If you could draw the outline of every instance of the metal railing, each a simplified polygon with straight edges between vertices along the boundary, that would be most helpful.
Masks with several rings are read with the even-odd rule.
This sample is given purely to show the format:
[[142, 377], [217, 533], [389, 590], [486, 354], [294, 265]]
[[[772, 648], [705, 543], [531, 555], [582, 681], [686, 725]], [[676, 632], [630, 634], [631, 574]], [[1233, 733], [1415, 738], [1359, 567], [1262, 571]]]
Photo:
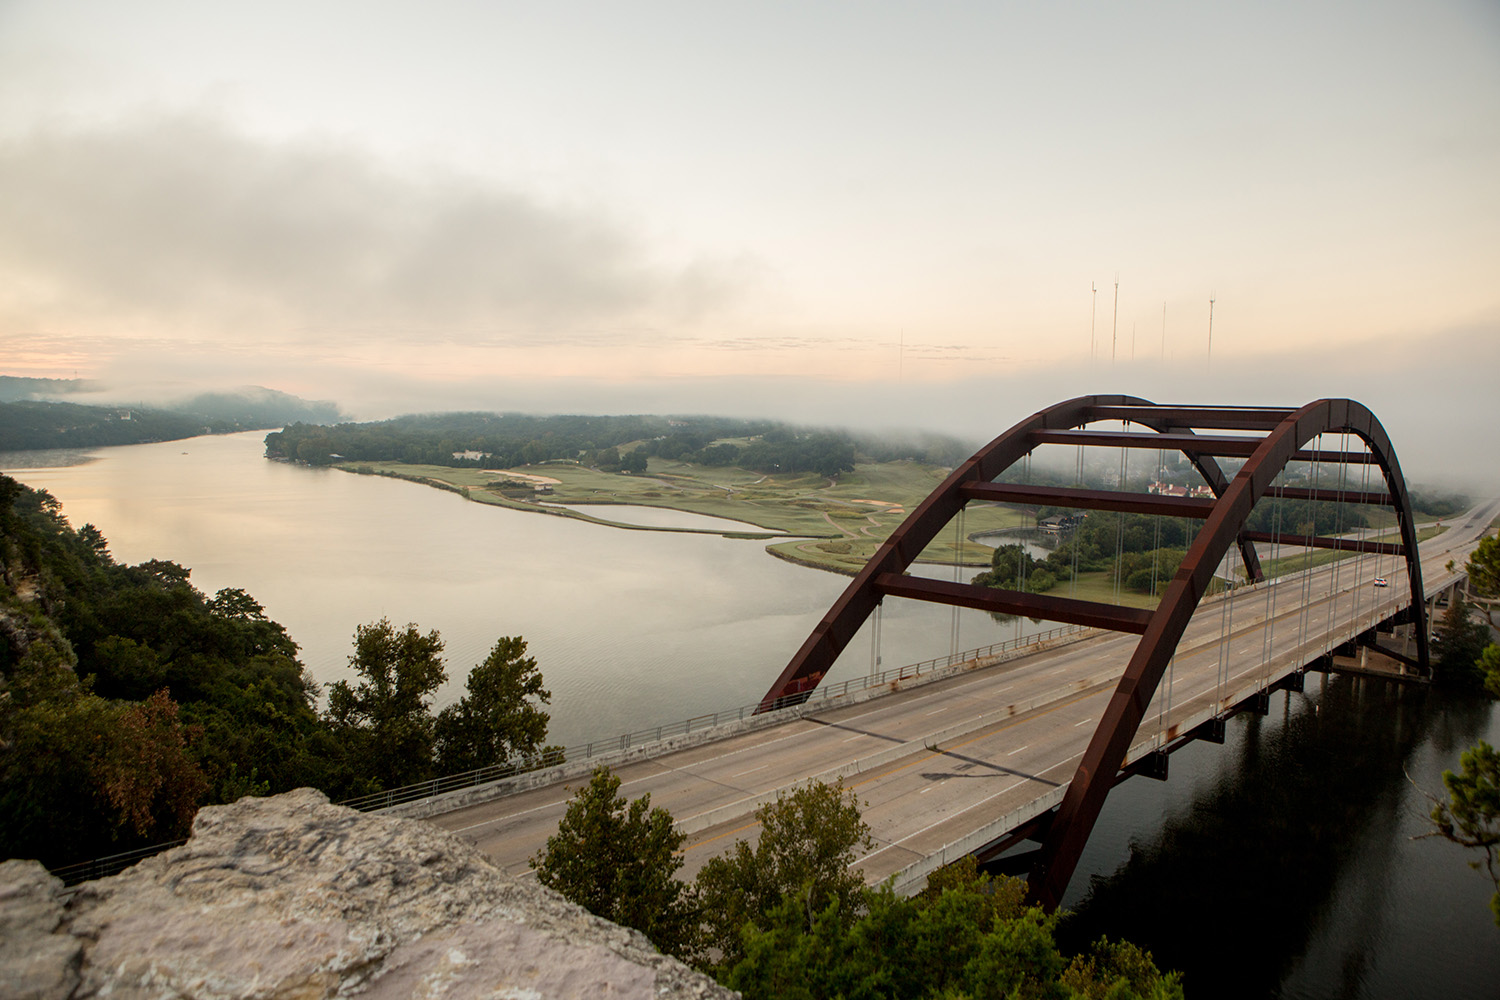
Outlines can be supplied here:
[[[602, 760], [668, 740], [750, 718], [762, 705], [757, 701], [665, 724], [580, 743], [546, 753], [345, 800], [339, 804], [363, 811], [382, 809], [568, 762]], [[774, 711], [808, 711], [810, 707], [826, 707], [830, 702], [972, 661], [998, 656], [1088, 630], [1081, 626], [1065, 625], [1044, 632], [858, 677], [816, 689], [805, 699], [788, 702]]]
[[186, 843], [186, 838], [149, 846], [117, 854], [51, 869], [49, 873], [62, 880], [65, 886], [72, 886], [82, 882], [114, 875], [142, 860]]
[[[363, 811], [383, 809], [569, 762], [596, 761], [602, 763], [631, 751], [754, 716], [761, 703], [753, 702], [657, 726], [590, 741], [512, 761], [347, 799], [337, 804]], [[893, 687], [903, 681], [977, 660], [998, 657], [1067, 636], [1090, 631], [1082, 626], [1064, 625], [1035, 634], [843, 681], [816, 689], [805, 700], [773, 710], [771, 715], [783, 718], [826, 707], [835, 702], [879, 687]], [[69, 885], [115, 874], [142, 860], [187, 842], [178, 840], [52, 869], [52, 873]]]

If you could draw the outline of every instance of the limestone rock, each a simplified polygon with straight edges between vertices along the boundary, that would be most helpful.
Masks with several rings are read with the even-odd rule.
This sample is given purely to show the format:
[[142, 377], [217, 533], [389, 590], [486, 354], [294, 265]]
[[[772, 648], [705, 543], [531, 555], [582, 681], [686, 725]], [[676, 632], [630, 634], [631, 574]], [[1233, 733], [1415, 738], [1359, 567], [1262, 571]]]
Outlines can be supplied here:
[[0, 995], [33, 997], [190, 998], [261, 998], [283, 1000], [339, 996], [541, 1000], [545, 998], [717, 998], [737, 995], [654, 949], [642, 935], [595, 917], [541, 886], [520, 882], [497, 869], [471, 845], [424, 822], [363, 814], [329, 804], [321, 793], [307, 790], [200, 810], [190, 841], [116, 876], [85, 884], [64, 904], [58, 883], [33, 862], [11, 862], [0, 868]]

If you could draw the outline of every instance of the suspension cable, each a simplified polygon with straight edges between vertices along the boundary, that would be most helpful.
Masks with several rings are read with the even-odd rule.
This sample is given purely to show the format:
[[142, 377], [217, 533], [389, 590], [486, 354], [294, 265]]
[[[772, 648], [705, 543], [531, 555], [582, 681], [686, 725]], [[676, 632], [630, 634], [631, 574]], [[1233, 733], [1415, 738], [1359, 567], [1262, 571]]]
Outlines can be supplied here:
[[[1312, 545], [1303, 545], [1303, 564], [1301, 572], [1301, 597], [1298, 619], [1298, 639], [1299, 659], [1306, 640], [1306, 633], [1310, 614], [1312, 563]], [[1320, 478], [1322, 435], [1318, 434], [1314, 439], [1311, 475], [1311, 488], [1313, 496], [1308, 499], [1309, 522], [1308, 533], [1316, 536], [1316, 518], [1317, 504], [1316, 495]]]
[[[1327, 635], [1332, 636], [1335, 630], [1335, 615], [1341, 576], [1341, 560], [1338, 556], [1339, 548], [1334, 548], [1335, 556], [1331, 571], [1327, 624]], [[1344, 498], [1348, 469], [1347, 463], [1342, 461], [1339, 464], [1339, 475], [1336, 487], [1336, 505], [1334, 531], [1335, 540], [1343, 535], [1344, 513]], [[1340, 434], [1340, 454], [1347, 454], [1347, 430]]]
[[[1113, 590], [1113, 599], [1116, 604], [1120, 603], [1122, 586], [1123, 538], [1125, 517], [1123, 512], [1116, 511], [1117, 531], [1117, 542]], [[1118, 488], [1123, 490], [1128, 476], [1128, 449], [1122, 444], [1120, 451], [1120, 466]], [[1128, 434], [1130, 427], [1130, 421], [1123, 421], [1124, 430]]]
[[[953, 583], [960, 583], [961, 554], [964, 538], [965, 503], [960, 506], [958, 513], [954, 520], [955, 526], [955, 535], [953, 561]], [[952, 608], [951, 627], [951, 642], [950, 657], [956, 657], [959, 649], [959, 606], [955, 604]]]
[[1225, 593], [1222, 595], [1220, 657], [1220, 671], [1219, 704], [1223, 704], [1224, 690], [1228, 687], [1231, 664], [1232, 651], [1230, 647], [1233, 631], [1233, 609], [1235, 584], [1237, 579], [1235, 564], [1239, 548], [1232, 544], [1229, 549], [1228, 582]]
[[[1158, 585], [1159, 557], [1161, 545], [1161, 516], [1158, 512], [1154, 520], [1154, 532], [1152, 556], [1151, 581], [1150, 595], [1154, 599], [1158, 597]], [[1157, 454], [1156, 481], [1160, 483], [1164, 474], [1165, 452], [1159, 449]]]
[[[1081, 519], [1074, 508], [1075, 513], [1071, 516], [1075, 521], [1069, 529], [1069, 538], [1072, 549], [1072, 559], [1070, 585], [1070, 597], [1076, 597], [1078, 581]], [[1082, 488], [1085, 462], [1083, 445], [1079, 445], [1077, 449], [1077, 461], [1075, 475], [1075, 488]]]
[[[1263, 583], [1267, 592], [1267, 601], [1263, 634], [1262, 664], [1264, 681], [1269, 689], [1271, 669], [1271, 661], [1274, 653], [1275, 605], [1277, 585], [1272, 579], [1265, 579]], [[1279, 489], [1272, 502], [1272, 543], [1271, 561], [1274, 566], [1279, 558], [1282, 525], [1282, 506], [1283, 498]], [[1277, 477], [1282, 480], [1282, 490], [1285, 486], [1284, 472], [1280, 472]]]
[[[1025, 545], [1026, 540], [1024, 533], [1019, 537], [1017, 564], [1017, 591], [1026, 592], [1026, 562], [1028, 555]], [[1024, 485], [1031, 485], [1031, 477], [1032, 453], [1028, 451], [1022, 461], [1023, 481]], [[1023, 628], [1022, 615], [1015, 615], [1015, 637], [1018, 643], [1022, 637]]]

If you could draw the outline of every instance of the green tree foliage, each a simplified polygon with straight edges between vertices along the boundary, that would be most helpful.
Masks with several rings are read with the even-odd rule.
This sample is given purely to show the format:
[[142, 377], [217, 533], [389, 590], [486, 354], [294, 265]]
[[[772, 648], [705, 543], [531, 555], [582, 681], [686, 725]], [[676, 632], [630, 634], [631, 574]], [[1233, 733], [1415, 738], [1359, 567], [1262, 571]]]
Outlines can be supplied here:
[[550, 716], [538, 706], [550, 703], [550, 692], [543, 688], [543, 679], [534, 657], [526, 656], [527, 643], [521, 636], [499, 638], [484, 662], [472, 669], [466, 681], [466, 694], [456, 703], [439, 712], [435, 725], [437, 767], [443, 774], [459, 773], [559, 749], [544, 746]]
[[[168, 409], [90, 405], [34, 400], [0, 401], [0, 450], [91, 447], [181, 439], [208, 433], [222, 433], [282, 426], [294, 419], [336, 419], [339, 410], [330, 403], [311, 403], [283, 393], [261, 390], [257, 392], [203, 395]], [[40, 387], [45, 391], [56, 392], [59, 386]]]
[[647, 470], [648, 462], [648, 456], [642, 448], [635, 448], [621, 457], [621, 469], [625, 472], [635, 474], [643, 473]]
[[754, 815], [762, 828], [755, 848], [739, 840], [729, 854], [708, 860], [695, 881], [704, 917], [705, 944], [721, 954], [719, 969], [730, 969], [742, 956], [741, 927], [763, 926], [787, 895], [794, 896], [799, 912], [818, 915], [830, 906], [850, 913], [860, 902], [864, 882], [852, 868], [856, 849], [874, 845], [853, 792], [845, 792], [841, 780], [830, 785], [814, 781], [759, 808]]
[[435, 744], [435, 721], [430, 710], [432, 697], [447, 678], [441, 654], [444, 644], [435, 629], [423, 635], [414, 623], [398, 631], [387, 618], [356, 628], [349, 665], [362, 679], [355, 685], [341, 680], [330, 686], [326, 719], [348, 749], [350, 766], [382, 787], [395, 787], [423, 780], [432, 775]]
[[598, 767], [586, 787], [579, 789], [567, 808], [557, 833], [548, 839], [545, 850], [529, 860], [540, 882], [599, 916], [642, 931], [660, 950], [680, 958], [689, 959], [695, 950], [697, 915], [691, 889], [674, 876], [683, 863], [678, 852], [686, 837], [675, 829], [671, 815], [665, 809], [651, 808], [649, 793], [628, 803], [619, 793], [621, 779], [604, 767]]
[[[715, 465], [738, 465], [751, 470], [790, 475], [814, 474], [831, 477], [854, 468], [857, 444], [848, 434], [796, 429], [768, 422], [699, 417], [670, 419], [656, 416], [527, 416], [516, 414], [452, 413], [401, 417], [383, 422], [326, 426], [296, 422], [266, 437], [266, 456], [321, 465], [331, 464], [334, 454], [349, 462], [385, 461], [499, 469], [558, 460], [586, 460], [608, 471], [643, 472], [650, 457]], [[747, 441], [743, 444], [715, 443], [724, 437]], [[467, 452], [479, 454], [479, 458], [462, 457]]]
[[[1471, 554], [1465, 566], [1471, 588], [1478, 596], [1491, 599], [1500, 598], [1500, 536], [1491, 536], [1481, 540], [1478, 546]], [[1489, 621], [1494, 622], [1494, 608], [1491, 604], [1487, 609]]]
[[[304, 422], [292, 424], [266, 437], [266, 455], [272, 458], [312, 461], [334, 454], [356, 462], [386, 461], [500, 469], [555, 460], [577, 460], [611, 448], [618, 452], [632, 442], [646, 442], [646, 455], [671, 451], [674, 458], [699, 448], [720, 437], [753, 435], [775, 426], [770, 423], [699, 417], [670, 419], [657, 416], [536, 416], [469, 412], [405, 416], [374, 423], [343, 423], [327, 426]], [[475, 452], [484, 458], [454, 457], [454, 453]]]
[[1058, 918], [1023, 904], [1024, 889], [1016, 879], [992, 880], [976, 873], [971, 861], [935, 878], [926, 892], [914, 899], [900, 899], [886, 887], [861, 892], [858, 908], [846, 908], [833, 899], [820, 911], [809, 914], [805, 900], [788, 894], [762, 924], [745, 930], [743, 955], [725, 975], [726, 984], [743, 992], [747, 1000], [770, 998], [804, 1000], [829, 997], [938, 998], [1093, 998], [1166, 1000], [1183, 996], [1178, 975], [1159, 972], [1148, 954], [1131, 945], [1099, 941], [1091, 955], [1068, 960], [1060, 953], [1053, 936]]
[[[209, 598], [192, 587], [188, 568], [156, 559], [133, 566], [115, 563], [103, 535], [89, 524], [74, 532], [54, 498], [0, 475], [0, 851], [60, 865], [180, 837], [198, 805], [311, 785], [337, 799], [432, 773], [438, 726], [430, 711], [430, 696], [443, 677], [437, 633], [398, 632], [385, 621], [360, 630], [353, 658], [363, 682], [340, 684], [328, 717], [315, 711], [318, 690], [297, 659], [297, 645], [250, 594], [230, 587]], [[455, 756], [526, 754], [545, 740], [547, 694], [522, 639], [503, 638], [470, 679], [466, 697], [448, 713], [444, 746]]]
[[1476, 870], [1483, 865], [1497, 890], [1491, 901], [1495, 922], [1500, 927], [1500, 788], [1500, 752], [1482, 740], [1461, 755], [1459, 773], [1444, 771], [1443, 779], [1450, 798], [1447, 802], [1436, 801], [1430, 815], [1437, 834], [1453, 842], [1483, 853], [1483, 861], [1470, 862]]
[[[1368, 526], [1367, 508], [1353, 504], [1312, 500], [1287, 500], [1267, 495], [1257, 502], [1246, 522], [1247, 529], [1285, 535], [1332, 535]], [[1323, 482], [1322, 489], [1335, 489], [1337, 485]]]
[[1435, 675], [1439, 682], [1452, 687], [1478, 691], [1484, 687], [1485, 679], [1479, 663], [1489, 643], [1489, 630], [1486, 624], [1473, 618], [1470, 605], [1458, 594], [1441, 617], [1432, 627], [1433, 651], [1436, 655]]
[[7, 857], [34, 857], [53, 865], [184, 835], [208, 784], [188, 745], [196, 732], [178, 721], [178, 707], [162, 689], [140, 703], [113, 701], [93, 694], [78, 680], [67, 641], [45, 620], [18, 620], [13, 607], [6, 609], [6, 622], [26, 645], [25, 652], [5, 673], [0, 690], [0, 848]]
[[1020, 545], [1006, 544], [996, 547], [991, 558], [991, 569], [972, 578], [972, 584], [995, 588], [1040, 593], [1051, 589], [1056, 585], [1057, 577], [1053, 571], [1045, 568]]
[[246, 593], [228, 589], [209, 599], [191, 586], [188, 569], [162, 560], [122, 566], [111, 558], [104, 538], [92, 525], [73, 531], [54, 498], [0, 476], [0, 733], [0, 849], [60, 864], [179, 836], [196, 805], [231, 799], [247, 791], [273, 791], [319, 783], [330, 748], [318, 744], [320, 725], [313, 706], [316, 690], [296, 660], [296, 646]]
[[1147, 594], [1161, 594], [1174, 577], [1186, 554], [1186, 550], [1178, 548], [1162, 548], [1149, 551], [1123, 553], [1118, 560], [1117, 572], [1124, 587], [1135, 592]]
[[1492, 698], [1500, 699], [1500, 645], [1492, 643], [1485, 648], [1478, 662], [1477, 666], [1482, 678], [1483, 685], [1486, 693]]

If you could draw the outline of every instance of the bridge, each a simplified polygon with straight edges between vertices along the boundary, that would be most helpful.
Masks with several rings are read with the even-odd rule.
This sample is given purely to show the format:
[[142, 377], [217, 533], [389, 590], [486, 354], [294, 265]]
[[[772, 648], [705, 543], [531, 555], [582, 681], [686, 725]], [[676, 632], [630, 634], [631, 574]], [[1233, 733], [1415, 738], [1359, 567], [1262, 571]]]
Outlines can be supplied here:
[[[1034, 893], [1049, 906], [1057, 905], [1110, 787], [1136, 773], [1165, 779], [1170, 752], [1195, 739], [1223, 741], [1225, 719], [1240, 711], [1265, 711], [1273, 689], [1302, 689], [1308, 669], [1326, 669], [1334, 653], [1378, 643], [1403, 673], [1426, 676], [1428, 601], [1461, 580], [1463, 563], [1500, 507], [1478, 508], [1420, 546], [1396, 455], [1374, 415], [1352, 400], [1320, 400], [1300, 408], [1164, 407], [1127, 396], [1092, 396], [1063, 402], [1019, 423], [959, 467], [890, 537], [817, 626], [751, 715], [697, 733], [619, 752], [613, 763], [625, 793], [668, 808], [688, 837], [684, 871], [688, 876], [739, 838], [754, 839], [753, 810], [802, 782], [840, 778], [857, 793], [877, 844], [855, 862], [871, 885], [892, 878], [899, 892], [917, 891], [931, 871], [968, 853], [987, 860], [1021, 851]], [[905, 572], [929, 542], [975, 501], [1198, 519], [1203, 524], [1154, 611], [1042, 594], [922, 579]], [[1024, 654], [985, 655], [912, 680], [893, 680], [878, 698], [869, 689], [822, 698], [818, 684], [861, 626], [887, 597], [933, 601], [1067, 623]], [[514, 875], [526, 875], [528, 858], [542, 850], [591, 761], [573, 762], [396, 807], [463, 834]], [[1118, 449], [1123, 486], [1131, 453], [1182, 453], [1216, 495], [1200, 499], [1029, 483], [1032, 457], [1046, 449], [1075, 449], [1080, 477], [1088, 450]], [[1298, 521], [1298, 504], [1380, 504], [1394, 513], [1394, 540], [1286, 531]], [[1298, 556], [1267, 574], [1257, 545]], [[1256, 503], [1271, 504], [1271, 531], [1250, 529]], [[1343, 550], [1352, 556], [1321, 565], [1306, 555], [1318, 549]], [[1220, 590], [1213, 580], [1226, 569], [1240, 583]], [[1244, 460], [1231, 480], [1216, 459]]]

